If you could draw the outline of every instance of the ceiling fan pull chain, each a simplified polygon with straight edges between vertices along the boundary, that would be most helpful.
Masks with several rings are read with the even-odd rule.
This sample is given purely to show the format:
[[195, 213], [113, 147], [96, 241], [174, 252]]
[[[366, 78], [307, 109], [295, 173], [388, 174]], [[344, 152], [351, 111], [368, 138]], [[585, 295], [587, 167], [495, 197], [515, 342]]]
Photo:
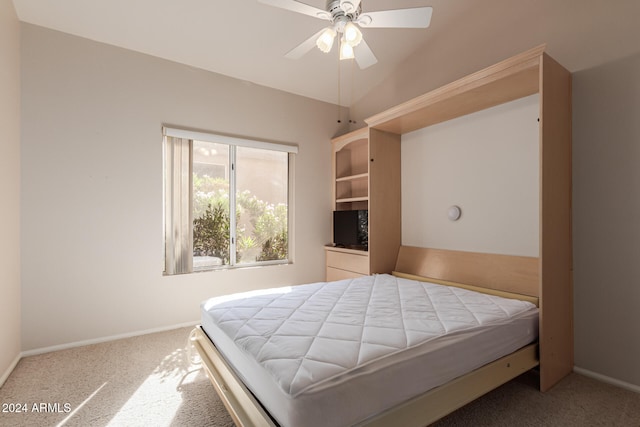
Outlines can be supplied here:
[[338, 91], [338, 103], [337, 108], [338, 114], [338, 118], [337, 122], [341, 124], [340, 114], [341, 116], [341, 66], [339, 57], [337, 62], [338, 66], [338, 85], [337, 83]]

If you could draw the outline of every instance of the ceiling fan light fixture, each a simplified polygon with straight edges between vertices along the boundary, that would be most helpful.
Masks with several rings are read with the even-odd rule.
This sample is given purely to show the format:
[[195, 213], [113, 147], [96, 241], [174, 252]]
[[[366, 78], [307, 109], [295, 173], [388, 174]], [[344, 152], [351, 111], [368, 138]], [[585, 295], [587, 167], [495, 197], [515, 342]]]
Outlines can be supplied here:
[[363, 14], [362, 0], [326, 0], [325, 10], [309, 5], [303, 0], [257, 0], [265, 4], [330, 22], [329, 26], [316, 32], [284, 55], [288, 58], [297, 59], [313, 49], [314, 42], [320, 50], [326, 53], [330, 52], [338, 34], [340, 35], [339, 58], [344, 59], [354, 58], [361, 70], [376, 64], [378, 60], [371, 49], [363, 38], [361, 28], [429, 28], [433, 11], [433, 7], [417, 7], [400, 9], [380, 10]]
[[361, 32], [356, 25], [352, 22], [348, 22], [345, 26], [343, 32], [345, 41], [353, 47], [357, 46], [361, 42], [363, 37]]
[[316, 42], [317, 47], [324, 53], [328, 53], [331, 49], [333, 45], [336, 34], [336, 31], [332, 28], [326, 28], [321, 34], [318, 38]]
[[340, 48], [340, 60], [351, 59], [355, 57], [353, 46], [349, 43], [343, 38], [341, 41]]

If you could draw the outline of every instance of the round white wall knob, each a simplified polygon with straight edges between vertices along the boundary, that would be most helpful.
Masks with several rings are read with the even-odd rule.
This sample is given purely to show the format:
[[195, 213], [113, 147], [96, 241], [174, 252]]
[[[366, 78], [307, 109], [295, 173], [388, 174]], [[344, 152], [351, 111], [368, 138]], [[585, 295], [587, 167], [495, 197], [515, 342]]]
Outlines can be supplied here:
[[454, 205], [449, 208], [447, 213], [449, 220], [453, 221], [457, 221], [461, 216], [461, 210], [459, 206]]

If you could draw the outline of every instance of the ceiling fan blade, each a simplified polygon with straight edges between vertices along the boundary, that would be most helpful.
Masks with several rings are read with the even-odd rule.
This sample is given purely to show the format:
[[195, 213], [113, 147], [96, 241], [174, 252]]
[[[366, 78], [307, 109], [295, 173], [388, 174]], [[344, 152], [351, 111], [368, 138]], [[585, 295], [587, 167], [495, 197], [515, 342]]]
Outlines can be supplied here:
[[378, 61], [376, 57], [370, 48], [363, 39], [354, 49], [355, 59], [360, 69], [364, 69], [369, 67], [377, 63]]
[[324, 28], [319, 31], [288, 52], [284, 57], [291, 59], [298, 59], [300, 58], [316, 46], [316, 42], [321, 33], [326, 29]]
[[416, 8], [412, 8], [371, 12], [364, 13], [358, 18], [357, 23], [361, 26], [367, 28], [427, 28], [430, 24], [433, 8], [431, 7], [420, 7]]
[[361, 2], [361, 0], [340, 0], [340, 6], [343, 11], [348, 14], [350, 13], [354, 13], [358, 8]]
[[331, 20], [331, 15], [326, 11], [303, 3], [293, 0], [257, 0], [261, 3], [310, 16], [321, 19], [327, 20]]

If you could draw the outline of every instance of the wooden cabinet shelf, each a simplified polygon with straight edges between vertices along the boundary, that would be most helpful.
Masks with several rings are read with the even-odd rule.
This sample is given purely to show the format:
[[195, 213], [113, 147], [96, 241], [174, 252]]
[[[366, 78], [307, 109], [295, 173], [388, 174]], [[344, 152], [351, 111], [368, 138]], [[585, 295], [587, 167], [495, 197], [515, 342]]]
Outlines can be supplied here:
[[342, 182], [349, 181], [360, 180], [362, 179], [367, 180], [369, 175], [368, 173], [360, 173], [362, 174], [353, 175], [337, 178], [336, 177], [336, 182]]
[[364, 201], [368, 199], [369, 189], [369, 172], [346, 176], [340, 178], [336, 178], [335, 191], [336, 202]]
[[357, 202], [368, 201], [368, 197], [364, 196], [365, 197], [358, 197], [344, 198], [336, 199], [336, 203], [346, 203]]

